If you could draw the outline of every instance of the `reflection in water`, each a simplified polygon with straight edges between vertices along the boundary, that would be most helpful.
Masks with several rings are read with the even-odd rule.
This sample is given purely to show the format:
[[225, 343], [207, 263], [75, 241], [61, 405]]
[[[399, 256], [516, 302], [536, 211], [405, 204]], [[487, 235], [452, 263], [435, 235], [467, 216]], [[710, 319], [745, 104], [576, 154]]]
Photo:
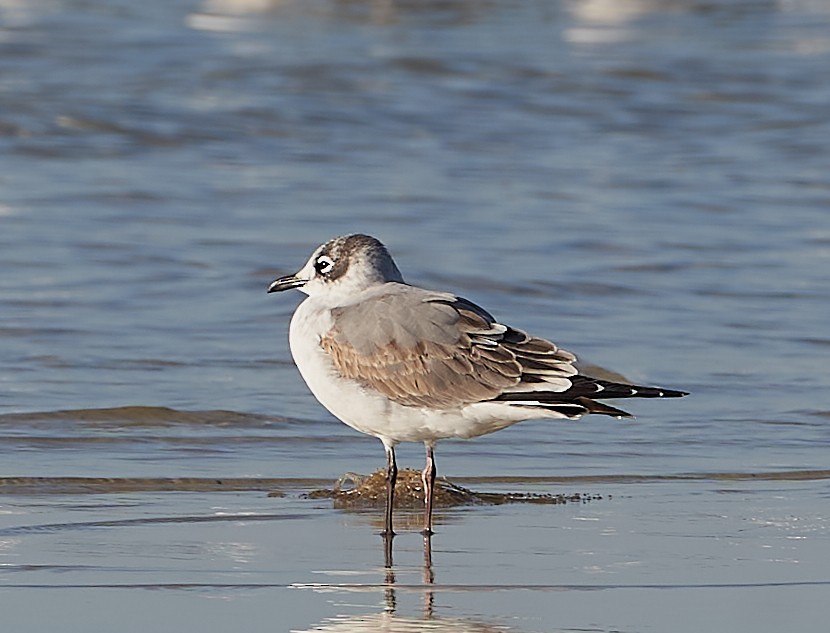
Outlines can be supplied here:
[[[421, 633], [425, 630], [441, 633], [505, 633], [510, 630], [515, 633], [516, 629], [497, 626], [468, 620], [452, 618], [445, 618], [430, 620], [426, 630], [424, 620], [420, 619], [399, 617], [385, 613], [362, 616], [347, 616], [328, 619], [309, 631], [347, 633]], [[299, 630], [292, 633], [304, 633]]]
[[[432, 563], [431, 532], [423, 535], [423, 564], [422, 583], [424, 587], [424, 597], [423, 620], [433, 620], [434, 592], [429, 589], [434, 583], [434, 573]], [[385, 596], [386, 601], [385, 612], [394, 613], [396, 609], [395, 580], [393, 557], [393, 546], [394, 534], [383, 533], [384, 551], [385, 585], [386, 583]]]
[[[434, 614], [434, 593], [431, 588], [434, 583], [434, 571], [432, 561], [431, 536], [423, 536], [423, 561], [422, 578], [423, 604], [421, 616], [416, 618], [402, 616], [397, 613], [398, 607], [392, 543], [395, 535], [383, 535], [384, 551], [384, 607], [381, 613], [354, 615], [344, 615], [326, 619], [307, 631], [319, 631], [343, 633], [413, 633], [427, 630], [442, 633], [505, 633], [509, 630], [515, 632], [515, 628], [461, 618], [443, 618]], [[303, 631], [295, 631], [292, 633], [303, 633]], [[412, 589], [410, 584], [407, 589]]]
[[397, 607], [396, 596], [394, 585], [396, 581], [393, 560], [393, 543], [395, 534], [392, 532], [384, 532], [382, 535], [384, 546], [384, 569], [385, 573], [384, 582], [386, 586], [384, 591], [385, 601], [385, 613], [394, 613]]

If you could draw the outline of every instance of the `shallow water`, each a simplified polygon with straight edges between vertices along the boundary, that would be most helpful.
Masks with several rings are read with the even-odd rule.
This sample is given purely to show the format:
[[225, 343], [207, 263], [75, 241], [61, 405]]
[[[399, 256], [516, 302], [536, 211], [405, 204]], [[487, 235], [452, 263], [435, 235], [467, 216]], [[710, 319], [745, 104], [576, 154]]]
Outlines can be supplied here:
[[[253, 631], [550, 631], [825, 630], [830, 582], [828, 344], [830, 237], [830, 83], [830, 9], [810, 0], [757, 3], [648, 0], [520, 3], [221, 0], [146, 3], [0, 0], [0, 296], [0, 608], [13, 630], [223, 630], [243, 624]], [[433, 583], [426, 583], [421, 537], [408, 531], [395, 540], [394, 588], [384, 567], [376, 511], [344, 512], [301, 496], [351, 471], [369, 473], [384, 462], [380, 444], [334, 421], [309, 395], [287, 354], [287, 321], [299, 297], [265, 295], [269, 281], [300, 266], [314, 247], [331, 236], [358, 230], [386, 241], [409, 282], [461, 293], [501, 318], [638, 381], [691, 390], [683, 401], [628, 403], [634, 421], [527, 422], [486, 438], [438, 445], [438, 473], [476, 491], [601, 495], [587, 504], [472, 506], [443, 511], [433, 543]], [[422, 447], [402, 446], [400, 465], [421, 467]]]

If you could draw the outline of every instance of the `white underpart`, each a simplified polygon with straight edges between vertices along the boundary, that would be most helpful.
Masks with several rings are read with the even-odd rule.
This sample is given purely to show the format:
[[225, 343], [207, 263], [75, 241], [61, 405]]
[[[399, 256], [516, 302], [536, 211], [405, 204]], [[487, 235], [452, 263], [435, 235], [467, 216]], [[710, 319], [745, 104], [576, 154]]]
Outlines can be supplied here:
[[[538, 417], [563, 418], [568, 417], [558, 412], [539, 408], [543, 403], [531, 402], [514, 403], [500, 402], [482, 402], [455, 409], [434, 409], [399, 405], [381, 393], [340, 376], [331, 359], [320, 345], [321, 337], [329, 332], [333, 325], [330, 297], [317, 295], [306, 298], [296, 310], [291, 320], [289, 332], [289, 342], [293, 358], [304, 380], [320, 403], [345, 424], [363, 433], [379, 438], [387, 445], [394, 445], [400, 442], [424, 442], [431, 443], [444, 438], [470, 438], [494, 432], [521, 421]], [[351, 298], [355, 303], [360, 296]], [[365, 294], [373, 294], [370, 288]]]

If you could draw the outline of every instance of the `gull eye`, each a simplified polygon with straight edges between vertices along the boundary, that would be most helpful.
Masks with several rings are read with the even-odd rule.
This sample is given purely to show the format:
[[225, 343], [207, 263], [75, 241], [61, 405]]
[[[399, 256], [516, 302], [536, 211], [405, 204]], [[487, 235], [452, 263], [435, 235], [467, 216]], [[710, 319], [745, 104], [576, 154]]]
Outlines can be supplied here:
[[318, 274], [324, 275], [330, 272], [334, 266], [334, 262], [330, 257], [323, 255], [318, 258], [315, 263], [315, 269]]

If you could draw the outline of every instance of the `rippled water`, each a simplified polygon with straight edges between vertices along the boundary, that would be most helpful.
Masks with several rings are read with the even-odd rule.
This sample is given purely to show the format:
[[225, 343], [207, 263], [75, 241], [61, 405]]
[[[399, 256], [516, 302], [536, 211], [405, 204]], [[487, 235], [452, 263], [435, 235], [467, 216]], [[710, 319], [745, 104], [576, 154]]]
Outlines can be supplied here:
[[[830, 9], [819, 0], [733, 1], [414, 2], [354, 0], [218, 0], [167, 2], [0, 0], [0, 373], [0, 606], [17, 631], [41, 631], [59, 622], [68, 630], [220, 629], [357, 631], [490, 630], [822, 630], [828, 585], [828, 515], [830, 248], [830, 82]], [[604, 499], [581, 505], [463, 508], [440, 514], [429, 584], [418, 535], [405, 534], [396, 541], [395, 584], [389, 583], [372, 512], [344, 513], [301, 495], [350, 471], [369, 472], [384, 462], [380, 444], [334, 421], [310, 396], [289, 359], [287, 321], [299, 298], [264, 294], [274, 276], [297, 269], [316, 245], [338, 233], [368, 231], [387, 243], [409, 282], [459, 292], [509, 323], [550, 338], [586, 359], [638, 380], [692, 391], [681, 401], [631, 403], [635, 421], [528, 422], [471, 442], [444, 442], [437, 449], [438, 473], [483, 491], [592, 493]], [[400, 464], [420, 468], [422, 448], [404, 446]]]

